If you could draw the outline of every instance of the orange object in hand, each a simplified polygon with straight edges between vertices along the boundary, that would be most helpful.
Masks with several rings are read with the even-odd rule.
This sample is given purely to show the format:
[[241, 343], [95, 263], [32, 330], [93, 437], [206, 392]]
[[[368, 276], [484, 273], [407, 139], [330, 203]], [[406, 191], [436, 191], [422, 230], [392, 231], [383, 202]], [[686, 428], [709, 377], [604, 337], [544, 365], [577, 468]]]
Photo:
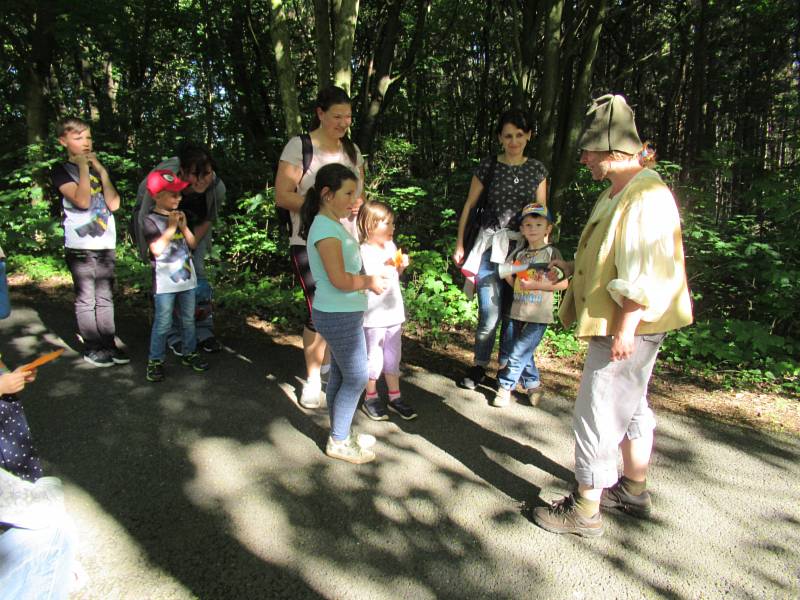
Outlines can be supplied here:
[[[528, 270], [524, 270], [526, 271], [522, 271], [517, 274], [517, 278], [521, 280], [522, 281], [526, 281], [530, 279], [529, 272]], [[519, 261], [514, 260], [513, 265], [516, 265], [515, 266], [523, 264]]]
[[57, 358], [64, 352], [64, 348], [59, 348], [59, 349], [41, 356], [29, 363], [22, 366], [21, 369], [25, 371], [32, 371], [45, 364]]
[[401, 250], [399, 249], [398, 248], [394, 256], [394, 264], [396, 268], [398, 268], [402, 267], [403, 263], [403, 254]]

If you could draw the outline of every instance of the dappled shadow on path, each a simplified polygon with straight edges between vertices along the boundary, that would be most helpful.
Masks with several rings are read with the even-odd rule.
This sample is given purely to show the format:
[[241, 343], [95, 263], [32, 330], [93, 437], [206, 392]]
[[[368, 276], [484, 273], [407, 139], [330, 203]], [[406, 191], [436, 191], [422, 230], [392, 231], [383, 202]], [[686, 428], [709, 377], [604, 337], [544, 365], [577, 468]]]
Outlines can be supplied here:
[[[212, 372], [192, 375], [170, 358], [167, 382], [154, 386], [144, 382], [146, 326], [122, 320], [121, 338], [132, 343], [133, 365], [110, 369], [89, 369], [74, 353], [41, 370], [38, 384], [26, 393], [26, 409], [49, 470], [85, 490], [127, 533], [150, 564], [181, 583], [192, 596], [207, 598], [276, 597], [386, 597], [534, 597], [554, 588], [590, 594], [587, 573], [608, 572], [619, 584], [617, 596], [650, 594], [668, 597], [694, 597], [700, 589], [718, 593], [737, 588], [743, 597], [757, 597], [755, 589], [789, 592], [793, 556], [800, 539], [797, 514], [775, 512], [774, 496], [795, 508], [799, 499], [787, 482], [796, 471], [798, 444], [756, 432], [688, 418], [658, 430], [653, 483], [657, 512], [649, 522], [609, 514], [606, 537], [591, 542], [549, 535], [519, 517], [517, 502], [535, 496], [553, 480], [570, 487], [573, 473], [549, 452], [560, 435], [570, 447], [570, 402], [553, 402], [531, 413], [508, 411], [484, 423], [480, 411], [466, 410], [464, 396], [443, 397], [408, 378], [403, 387], [422, 415], [414, 422], [371, 423], [359, 414], [356, 425], [379, 436], [378, 461], [357, 467], [326, 459], [320, 450], [328, 430], [325, 411], [305, 412], [296, 406], [287, 390], [302, 362], [302, 351], [250, 333], [230, 343], [238, 352], [211, 357]], [[69, 305], [42, 308], [43, 328], [29, 303], [17, 304], [25, 318], [0, 325], [4, 353], [21, 362], [47, 349], [54, 331], [66, 339], [73, 329]], [[698, 547], [726, 557], [723, 566], [703, 562]], [[577, 556], [577, 565], [552, 564], [546, 557]], [[759, 480], [737, 479], [736, 471], [764, 473]], [[710, 463], [705, 451], [712, 445], [722, 460]], [[737, 581], [734, 572], [744, 573], [750, 582]], [[766, 545], [756, 530], [768, 532]]]
[[[144, 326], [118, 320], [121, 337], [131, 343], [132, 365], [110, 369], [91, 369], [73, 352], [42, 371], [38, 383], [27, 392], [30, 421], [50, 474], [59, 475], [88, 493], [125, 531], [152, 565], [179, 581], [194, 596], [205, 598], [277, 597], [446, 597], [454, 591], [469, 597], [513, 598], [526, 586], [497, 571], [497, 562], [470, 520], [461, 518], [474, 496], [493, 497], [492, 488], [466, 471], [416, 456], [401, 430], [381, 439], [381, 460], [360, 468], [326, 459], [318, 449], [327, 432], [318, 415], [310, 418], [288, 399], [280, 380], [264, 380], [264, 365], [290, 372], [303, 361], [300, 350], [280, 347], [263, 340], [238, 354], [211, 358], [212, 371], [196, 376], [168, 359], [168, 380], [157, 386], [144, 382]], [[19, 319], [2, 327], [3, 339], [14, 339], [11, 360], [28, 360], [54, 342], [53, 331], [68, 340], [74, 318], [64, 305], [40, 312], [46, 327], [39, 325], [30, 305], [17, 301]], [[509, 508], [500, 502], [483, 515], [500, 530], [514, 525], [497, 518]], [[521, 485], [500, 479], [501, 486], [522, 489]], [[106, 573], [112, 580], [133, 575]], [[533, 572], [521, 557], [517, 566]]]

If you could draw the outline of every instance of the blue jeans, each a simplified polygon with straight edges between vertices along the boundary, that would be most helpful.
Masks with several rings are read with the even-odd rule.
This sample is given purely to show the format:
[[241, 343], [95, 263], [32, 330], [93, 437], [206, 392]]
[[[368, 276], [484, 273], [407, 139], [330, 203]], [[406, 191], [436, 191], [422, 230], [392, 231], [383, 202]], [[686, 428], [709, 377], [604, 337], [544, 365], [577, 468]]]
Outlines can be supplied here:
[[154, 294], [154, 317], [150, 343], [149, 360], [164, 360], [168, 334], [173, 321], [173, 308], [177, 305], [178, 316], [182, 327], [182, 351], [184, 355], [193, 353], [196, 349], [195, 314], [195, 290], [191, 289], [181, 292]]
[[72, 574], [72, 566], [74, 554], [74, 535], [71, 526], [57, 526], [40, 529], [30, 529], [12, 528], [4, 533], [0, 533], [0, 595], [4, 598], [34, 598], [38, 600], [58, 600], [67, 598]]
[[[498, 276], [497, 269], [498, 265], [490, 261], [491, 248], [482, 254], [480, 266], [477, 275], [476, 287], [479, 313], [475, 339], [474, 354], [474, 364], [485, 367], [489, 363], [496, 338], [498, 324], [501, 320], [501, 315], [507, 314], [507, 310], [512, 299], [511, 288]], [[501, 337], [506, 328], [507, 321], [504, 317], [501, 329]]]
[[[212, 307], [212, 289], [207, 279], [198, 277], [195, 292], [195, 328], [197, 343], [213, 337], [214, 337]], [[173, 320], [173, 324], [168, 335], [168, 344], [173, 345], [182, 340], [183, 336], [181, 324], [179, 320]]]
[[505, 389], [513, 389], [520, 379], [525, 390], [538, 387], [540, 383], [539, 371], [535, 364], [534, 353], [542, 338], [547, 328], [547, 324], [541, 323], [530, 323], [513, 319], [509, 319], [501, 344], [501, 357], [507, 361], [506, 366], [499, 371], [497, 377], [499, 385]]
[[8, 317], [10, 313], [10, 304], [8, 287], [7, 282], [5, 259], [0, 259], [0, 319], [4, 319]]
[[330, 371], [326, 392], [326, 396], [331, 422], [331, 438], [340, 442], [349, 436], [352, 420], [361, 395], [368, 381], [367, 355], [365, 335], [363, 327], [363, 312], [323, 312], [312, 308], [312, 318], [318, 333], [325, 339], [331, 354]]

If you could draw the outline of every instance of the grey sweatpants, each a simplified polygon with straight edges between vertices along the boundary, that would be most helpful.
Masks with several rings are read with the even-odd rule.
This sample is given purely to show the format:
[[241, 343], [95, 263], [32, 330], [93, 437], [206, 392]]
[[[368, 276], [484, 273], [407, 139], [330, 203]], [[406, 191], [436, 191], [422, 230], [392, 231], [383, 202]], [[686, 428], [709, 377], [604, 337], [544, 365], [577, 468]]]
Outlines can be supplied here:
[[636, 439], [655, 428], [655, 418], [647, 402], [647, 387], [664, 333], [635, 336], [632, 356], [623, 361], [610, 361], [613, 336], [594, 337], [590, 340], [574, 411], [573, 425], [575, 437], [575, 472], [578, 483], [594, 489], [611, 487], [618, 479], [617, 465], [618, 447], [626, 434], [629, 439]]

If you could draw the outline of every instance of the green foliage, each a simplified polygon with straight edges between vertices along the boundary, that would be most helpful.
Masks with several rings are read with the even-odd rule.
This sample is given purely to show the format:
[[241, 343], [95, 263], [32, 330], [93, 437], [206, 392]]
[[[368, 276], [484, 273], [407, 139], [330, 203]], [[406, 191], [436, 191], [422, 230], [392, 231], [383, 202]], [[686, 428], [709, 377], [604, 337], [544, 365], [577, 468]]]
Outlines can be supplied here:
[[260, 275], [285, 273], [288, 268], [288, 238], [278, 225], [278, 221], [274, 199], [274, 188], [267, 191], [245, 196], [238, 201], [236, 210], [223, 215], [215, 228], [215, 245], [219, 250], [224, 269], [247, 277], [251, 274]]
[[0, 165], [19, 164], [0, 176], [0, 243], [8, 253], [14, 252], [33, 255], [40, 255], [57, 253], [62, 245], [63, 232], [58, 221], [53, 215], [51, 205], [43, 199], [49, 197], [46, 191], [49, 184], [49, 170], [58, 159], [54, 156], [48, 156], [43, 146], [28, 146], [21, 152], [13, 152], [0, 158]]
[[295, 285], [291, 274], [282, 277], [264, 278], [256, 276], [249, 272], [239, 274], [235, 281], [229, 279], [215, 289], [215, 302], [228, 310], [241, 314], [256, 314], [264, 320], [281, 325], [298, 324], [305, 320], [305, 305], [301, 289]]
[[690, 370], [721, 378], [724, 383], [729, 386], [757, 383], [775, 385], [794, 393], [800, 392], [800, 345], [798, 341], [767, 333], [762, 323], [730, 319], [713, 319], [696, 323], [692, 326], [669, 334], [662, 347], [661, 356], [667, 363], [684, 371]]
[[578, 353], [582, 350], [582, 346], [580, 342], [574, 335], [574, 327], [569, 330], [564, 330], [557, 321], [546, 330], [544, 338], [544, 342], [547, 348], [554, 354], [559, 357], [567, 357], [572, 356]]
[[15, 253], [7, 258], [8, 268], [9, 272], [17, 272], [25, 275], [36, 281], [40, 281], [54, 277], [62, 277], [69, 276], [69, 271], [64, 260], [61, 256], [36, 256]]
[[419, 325], [434, 339], [440, 339], [445, 328], [460, 326], [474, 327], [477, 320], [477, 306], [475, 301], [470, 301], [454, 283], [453, 278], [448, 271], [448, 260], [438, 253], [431, 251], [420, 251], [412, 255], [409, 267], [406, 271], [408, 278], [404, 292], [405, 305], [408, 318]]

